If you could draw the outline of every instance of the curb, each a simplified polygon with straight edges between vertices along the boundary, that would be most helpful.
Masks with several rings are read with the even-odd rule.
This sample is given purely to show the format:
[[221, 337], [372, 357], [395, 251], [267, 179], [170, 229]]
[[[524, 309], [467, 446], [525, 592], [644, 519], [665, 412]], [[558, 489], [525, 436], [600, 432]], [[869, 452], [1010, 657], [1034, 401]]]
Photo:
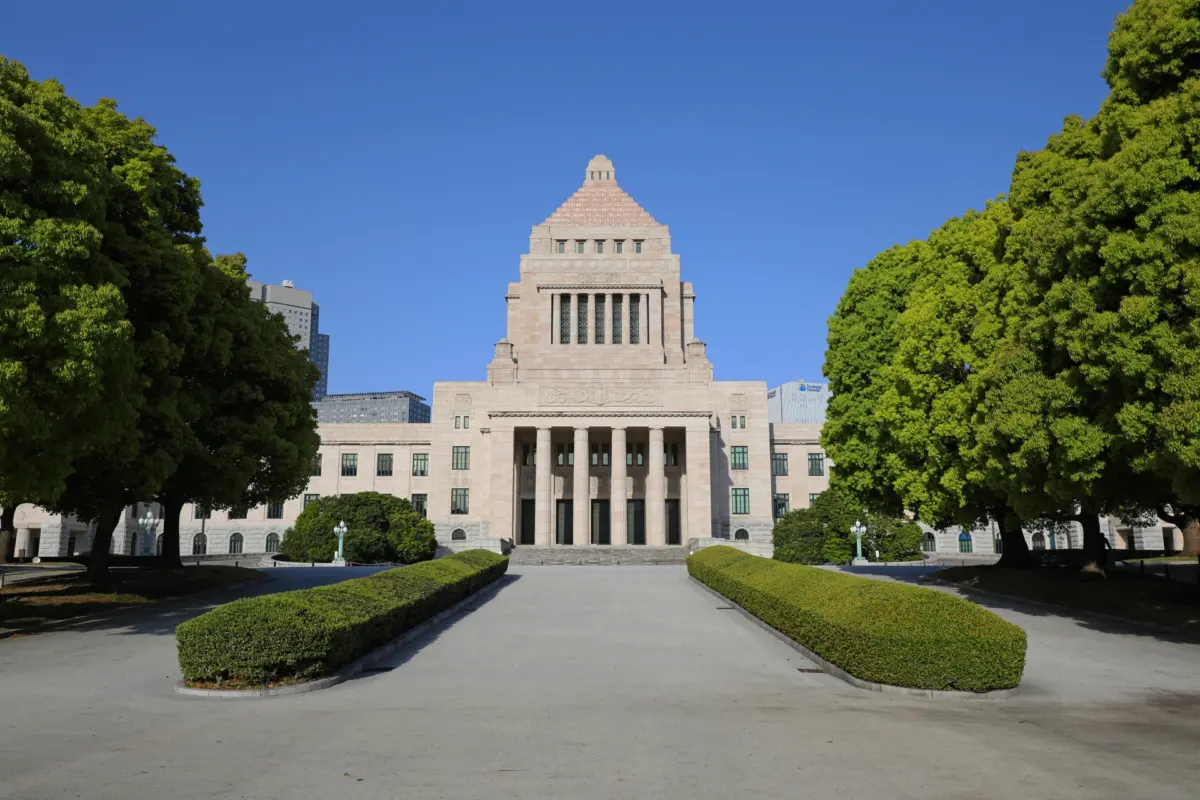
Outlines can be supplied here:
[[1162, 625], [1155, 623], [1130, 619], [1100, 612], [1075, 609], [1069, 606], [1021, 597], [973, 587], [965, 586], [943, 578], [932, 577], [929, 582], [959, 591], [968, 596], [972, 595], [1026, 605], [1053, 611], [1063, 615], [1114, 623], [1200, 642], [1200, 631], [1194, 631]]
[[752, 614], [742, 607], [689, 574], [689, 579], [702, 589], [721, 601], [730, 605], [744, 617], [799, 652], [826, 672], [857, 688], [878, 693], [895, 694], [933, 699], [972, 700], [980, 701], [1009, 699], [1020, 694], [1020, 688], [990, 690], [985, 692], [974, 692], [951, 690], [931, 690], [877, 683], [859, 679], [837, 666], [829, 662]]
[[[144, 603], [120, 606], [86, 615], [46, 623], [29, 628], [0, 632], [0, 641], [15, 637], [45, 633], [94, 621], [138, 609], [151, 609], [175, 601], [190, 599], [201, 599], [208, 595], [217, 593], [237, 586], [248, 585], [255, 585], [275, 580], [271, 575], [264, 574], [260, 576], [240, 583], [211, 588], [195, 593], [162, 598]], [[259, 570], [253, 567], [248, 567], [244, 569]]]
[[263, 689], [207, 689], [188, 687], [181, 681], [175, 685], [174, 692], [182, 696], [229, 700], [249, 700], [309, 693], [332, 687], [356, 677], [375, 662], [393, 653], [448, 617], [460, 611], [469, 603], [487, 601], [501, 586], [506, 575], [502, 575], [489, 585], [459, 601], [450, 607], [405, 632], [395, 639], [379, 647], [330, 675], [307, 682]]

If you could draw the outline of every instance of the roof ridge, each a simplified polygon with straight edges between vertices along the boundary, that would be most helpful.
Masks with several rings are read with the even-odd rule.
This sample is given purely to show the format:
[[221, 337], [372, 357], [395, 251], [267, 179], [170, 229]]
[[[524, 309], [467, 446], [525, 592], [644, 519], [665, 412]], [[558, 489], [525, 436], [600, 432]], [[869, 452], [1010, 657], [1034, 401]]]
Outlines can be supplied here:
[[658, 221], [617, 184], [611, 162], [602, 155], [598, 155], [589, 162], [584, 183], [541, 224], [587, 227], [640, 227], [661, 225]]

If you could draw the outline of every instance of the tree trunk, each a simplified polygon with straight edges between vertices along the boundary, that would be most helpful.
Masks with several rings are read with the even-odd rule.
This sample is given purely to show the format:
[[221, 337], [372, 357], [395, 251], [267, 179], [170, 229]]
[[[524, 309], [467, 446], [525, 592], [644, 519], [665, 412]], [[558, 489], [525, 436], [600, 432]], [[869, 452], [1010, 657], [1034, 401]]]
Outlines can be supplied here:
[[96, 520], [96, 529], [89, 560], [87, 572], [89, 580], [102, 583], [108, 580], [109, 556], [115, 528], [120, 521], [124, 511], [124, 506], [114, 510], [102, 512]]
[[14, 503], [0, 510], [0, 564], [5, 564], [11, 561], [16, 542], [15, 515], [19, 503]]
[[1180, 555], [1192, 557], [1200, 556], [1200, 517], [1194, 516], [1187, 520], [1187, 524], [1181, 527], [1183, 538], [1183, 548]]
[[162, 569], [182, 569], [180, 550], [180, 519], [183, 506], [183, 502], [162, 498], [158, 499], [163, 508], [162, 531], [162, 547], [159, 559]]
[[1023, 534], [1021, 518], [1011, 509], [1007, 509], [995, 517], [999, 531], [1003, 549], [1002, 555], [996, 566], [1007, 568], [1028, 568], [1033, 567], [1035, 563]]
[[1083, 529], [1083, 561], [1082, 574], [1106, 577], [1105, 573], [1107, 552], [1107, 543], [1101, 531], [1099, 516], [1097, 513], [1082, 510], [1076, 518], [1080, 523]]

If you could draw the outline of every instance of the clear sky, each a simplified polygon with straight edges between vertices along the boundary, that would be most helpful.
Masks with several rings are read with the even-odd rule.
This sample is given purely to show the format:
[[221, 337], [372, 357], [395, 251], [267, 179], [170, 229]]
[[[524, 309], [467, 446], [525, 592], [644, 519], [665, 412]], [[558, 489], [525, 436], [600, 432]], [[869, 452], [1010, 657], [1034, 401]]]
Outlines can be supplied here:
[[612, 158], [622, 187], [671, 231], [674, 247], [697, 291], [696, 336], [707, 341], [718, 379], [780, 381], [820, 378], [827, 323], [850, 274], [883, 248], [926, 235], [943, 221], [1006, 191], [1016, 152], [1041, 147], [1067, 114], [1093, 115], [1107, 90], [1099, 75], [1112, 22], [1127, 0], [842, 0], [838, 2], [637, 3], [415, 2], [89, 0], [0, 3], [0, 54], [23, 62], [37, 79], [56, 77], [82, 103], [113, 96], [127, 114], [146, 117], [185, 170], [203, 183], [205, 233], [214, 252], [246, 252], [254, 278], [311, 289], [321, 305], [321, 330], [332, 335], [330, 392], [409, 389], [430, 398], [434, 380], [483, 380], [494, 342], [505, 335], [504, 290], [514, 280], [531, 231], [581, 184], [586, 163], [597, 152]]

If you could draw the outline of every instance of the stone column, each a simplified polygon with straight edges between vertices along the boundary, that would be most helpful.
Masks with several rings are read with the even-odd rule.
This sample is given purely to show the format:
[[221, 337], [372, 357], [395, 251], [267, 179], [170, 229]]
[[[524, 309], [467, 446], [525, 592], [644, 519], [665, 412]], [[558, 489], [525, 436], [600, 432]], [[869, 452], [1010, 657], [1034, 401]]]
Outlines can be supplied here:
[[573, 493], [573, 544], [577, 546], [590, 545], [590, 523], [591, 519], [590, 496], [590, 460], [588, 427], [575, 428], [574, 435], [575, 457], [573, 479], [574, 488]]
[[491, 535], [503, 538], [509, 538], [515, 545], [519, 540], [514, 518], [515, 492], [515, 432], [513, 428], [493, 427], [489, 436], [491, 466], [490, 475], [490, 496], [492, 512], [492, 524]]
[[552, 292], [550, 305], [551, 309], [550, 344], [559, 344], [559, 292]]
[[648, 344], [652, 344], [651, 333], [651, 299], [652, 295], [646, 292], [642, 297], [643, 313], [641, 321], [642, 329], [642, 335], [641, 340], [644, 345]]
[[649, 341], [654, 348], [661, 349], [662, 345], [662, 303], [661, 292], [653, 289], [648, 295], [648, 312], [647, 316]]
[[552, 542], [551, 514], [553, 504], [551, 494], [552, 486], [551, 461], [552, 457], [551, 446], [551, 428], [538, 427], [536, 437], [536, 473], [535, 496], [535, 545], [542, 547], [550, 546]]
[[578, 315], [577, 310], [578, 298], [575, 293], [570, 293], [567, 297], [569, 327], [571, 335], [568, 344], [574, 344], [578, 342]]
[[685, 469], [687, 477], [687, 506], [684, 514], [683, 525], [682, 543], [686, 545], [688, 538], [710, 538], [712, 533], [711, 521], [712, 515], [711, 493], [712, 489], [710, 449], [710, 433], [707, 420], [699, 424], [690, 424], [686, 430], [686, 458]]
[[627, 491], [626, 444], [626, 429], [614, 427], [612, 431], [611, 444], [610, 517], [611, 541], [613, 545], [624, 545], [628, 544], [627, 533], [627, 507], [626, 503]]
[[662, 427], [650, 427], [649, 432], [645, 508], [646, 539], [649, 546], [665, 546], [664, 458], [663, 456], [664, 432]]

